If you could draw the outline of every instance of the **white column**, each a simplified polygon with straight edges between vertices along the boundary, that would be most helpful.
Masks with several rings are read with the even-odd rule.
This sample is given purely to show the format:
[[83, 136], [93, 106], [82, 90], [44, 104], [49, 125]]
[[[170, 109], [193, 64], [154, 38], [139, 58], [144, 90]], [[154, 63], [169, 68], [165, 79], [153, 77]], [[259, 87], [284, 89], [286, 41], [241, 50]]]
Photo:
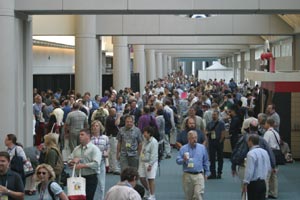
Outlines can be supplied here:
[[168, 61], [167, 59], [168, 65], [167, 63], [168, 74], [172, 73], [172, 57], [170, 56], [168, 56]]
[[25, 147], [33, 145], [33, 137], [32, 118], [33, 120], [32, 105], [33, 100], [32, 93], [32, 27], [31, 18], [24, 15], [19, 18], [14, 16], [15, 1], [7, 0], [2, 0], [0, 3], [0, 25], [1, 29], [0, 34], [0, 41], [1, 45], [0, 52], [2, 74], [0, 72], [0, 92], [6, 97], [0, 99], [2, 107], [0, 118], [0, 128], [1, 126], [0, 136], [3, 143], [6, 134], [11, 133], [15, 134], [17, 137], [19, 142], [23, 144]]
[[113, 46], [113, 85], [116, 90], [124, 89], [126, 87], [130, 87], [130, 75], [129, 60], [129, 56], [128, 41], [127, 36], [115, 36], [112, 38]]
[[238, 60], [238, 55], [234, 54], [233, 57], [233, 63], [234, 77], [233, 78], [236, 83], [237, 81], [237, 75], [238, 65], [237, 58]]
[[168, 67], [167, 69], [168, 65], [168, 56], [167, 55], [163, 55], [163, 75], [164, 77], [167, 76], [168, 72]]
[[159, 78], [163, 78], [163, 64], [162, 53], [158, 52], [156, 54], [155, 52], [156, 67], [156, 77]]
[[97, 92], [96, 94], [102, 95], [102, 82], [103, 68], [106, 66], [103, 66], [102, 48], [102, 45], [101, 36], [98, 40], [97, 46], [96, 50], [97, 49], [96, 55], [97, 59], [98, 73], [98, 78], [95, 83], [96, 83], [98, 87], [99, 86], [99, 88], [97, 88], [97, 90], [98, 94]]
[[0, 98], [0, 102], [2, 106], [0, 118], [0, 125], [1, 129], [0, 134], [3, 141], [1, 145], [4, 145], [4, 140], [6, 133], [15, 133], [16, 135], [17, 126], [14, 125], [17, 115], [15, 104], [17, 100], [15, 96], [17, 92], [17, 83], [16, 85], [17, 78], [15, 72], [16, 65], [15, 52], [15, 42], [14, 5], [14, 1], [9, 0], [5, 0], [0, 2], [0, 25], [1, 29], [0, 34], [0, 40], [1, 46], [0, 51], [1, 65], [1, 69], [6, 73], [0, 73], [0, 90], [3, 95], [5, 95], [5, 98]]
[[300, 34], [296, 34], [298, 35], [293, 36], [293, 70], [300, 70]]
[[17, 90], [18, 91], [15, 98], [18, 99], [19, 106], [17, 111], [18, 121], [17, 134], [18, 132], [18, 140], [23, 143], [24, 147], [33, 146], [33, 136], [32, 138], [33, 126], [32, 120], [33, 116], [32, 114], [33, 112], [32, 108], [33, 94], [33, 81], [32, 62], [33, 58], [32, 51], [33, 42], [32, 41], [32, 17], [28, 15], [28, 19], [18, 19], [18, 27], [22, 28], [19, 32], [18, 30], [15, 32], [24, 33], [19, 35], [20, 39], [20, 42], [17, 42], [21, 45], [19, 54], [20, 56], [19, 63], [17, 68], [18, 74], [18, 84], [19, 86]]
[[[255, 49], [250, 49], [250, 69], [251, 71], [256, 69], [255, 54]], [[255, 84], [256, 83], [252, 80], [250, 80], [250, 86], [254, 86]]]
[[140, 93], [142, 93], [144, 90], [144, 88], [146, 84], [146, 75], [145, 58], [145, 52], [144, 45], [133, 45], [134, 55], [134, 59], [133, 63], [134, 65], [133, 69], [134, 73], [139, 73]]
[[151, 49], [147, 49], [146, 52], [146, 65], [147, 77], [147, 81], [152, 81], [156, 79], [157, 78], [156, 75], [155, 68], [156, 70], [155, 63], [155, 51]]
[[240, 65], [240, 71], [241, 69], [240, 73], [240, 77], [241, 81], [244, 81], [245, 79], [245, 70], [246, 66], [244, 65], [246, 65], [245, 58], [245, 52], [241, 52], [240, 54], [241, 58]]
[[98, 66], [97, 45], [98, 47], [96, 36], [96, 15], [77, 15], [76, 18], [76, 27], [75, 50], [75, 91], [80, 93], [89, 92], [93, 95], [99, 93], [99, 88], [101, 86], [94, 81], [99, 80], [98, 71], [99, 67]]

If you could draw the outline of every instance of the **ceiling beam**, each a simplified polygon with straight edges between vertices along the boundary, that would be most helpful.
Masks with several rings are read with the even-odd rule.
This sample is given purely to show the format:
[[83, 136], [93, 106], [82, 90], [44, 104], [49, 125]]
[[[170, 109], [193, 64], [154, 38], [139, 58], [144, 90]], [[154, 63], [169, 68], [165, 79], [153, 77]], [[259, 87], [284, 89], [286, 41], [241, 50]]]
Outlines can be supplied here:
[[177, 0], [163, 0], [165, 1], [157, 0], [113, 0], [115, 1], [107, 0], [15, 0], [15, 11], [24, 12], [30, 14], [107, 14], [271, 14], [269, 13], [276, 14], [300, 13], [300, 0], [225, 0]]
[[177, 45], [263, 45], [265, 41], [260, 37], [256, 36], [184, 36], [186, 37], [178, 36], [128, 36], [128, 44], [153, 45], [170, 45], [168, 44]]

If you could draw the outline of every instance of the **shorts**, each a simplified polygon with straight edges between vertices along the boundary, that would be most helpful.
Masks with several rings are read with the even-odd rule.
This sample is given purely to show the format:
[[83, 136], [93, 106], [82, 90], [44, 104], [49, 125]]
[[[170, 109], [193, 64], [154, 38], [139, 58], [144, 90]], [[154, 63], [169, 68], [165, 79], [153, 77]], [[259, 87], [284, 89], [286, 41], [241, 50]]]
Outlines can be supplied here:
[[139, 176], [143, 178], [151, 179], [155, 179], [158, 166], [158, 162], [155, 162], [152, 167], [151, 170], [152, 171], [147, 171], [148, 165], [149, 165], [148, 163], [140, 162], [138, 170]]

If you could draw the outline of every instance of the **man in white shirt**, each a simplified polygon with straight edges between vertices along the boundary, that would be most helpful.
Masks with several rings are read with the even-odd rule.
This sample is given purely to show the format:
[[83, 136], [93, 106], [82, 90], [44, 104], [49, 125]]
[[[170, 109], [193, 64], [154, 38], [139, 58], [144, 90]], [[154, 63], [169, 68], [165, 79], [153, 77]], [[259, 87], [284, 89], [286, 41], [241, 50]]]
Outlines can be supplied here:
[[136, 200], [141, 200], [141, 196], [139, 194], [134, 188], [136, 185], [136, 184], [138, 177], [138, 173], [136, 168], [132, 167], [128, 167], [124, 169], [121, 174], [121, 182], [109, 189], [105, 197], [105, 200], [117, 200], [115, 199], [122, 200], [129, 200], [127, 199]]
[[265, 181], [270, 170], [271, 170], [270, 159], [268, 154], [267, 151], [259, 147], [259, 136], [254, 134], [253, 134], [249, 136], [248, 141], [249, 152], [247, 154], [247, 161], [243, 183], [243, 192], [247, 192], [249, 200], [265, 200], [266, 190], [266, 183]]
[[[265, 129], [267, 130], [264, 135], [264, 139], [266, 140], [269, 145], [271, 149], [275, 149], [279, 150], [280, 149], [279, 145], [280, 141], [280, 136], [278, 132], [274, 129], [275, 122], [273, 118], [268, 118], [265, 125]], [[266, 182], [266, 197], [275, 199], [276, 198], [278, 197], [278, 186], [277, 171], [276, 169], [271, 172], [269, 172]]]

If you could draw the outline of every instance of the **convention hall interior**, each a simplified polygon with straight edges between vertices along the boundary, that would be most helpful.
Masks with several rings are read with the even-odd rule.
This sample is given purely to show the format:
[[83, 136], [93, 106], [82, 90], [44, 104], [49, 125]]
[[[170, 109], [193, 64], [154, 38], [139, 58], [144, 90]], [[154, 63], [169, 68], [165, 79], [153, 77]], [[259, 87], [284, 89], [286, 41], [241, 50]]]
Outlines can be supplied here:
[[[0, 53], [1, 63], [0, 86], [3, 97], [0, 101], [3, 106], [0, 123], [2, 139], [6, 132], [14, 132], [24, 146], [32, 145], [32, 90], [34, 86], [42, 89], [62, 87], [65, 92], [72, 88], [79, 92], [90, 91], [92, 95], [101, 93], [112, 85], [118, 90], [127, 86], [142, 92], [146, 82], [166, 76], [181, 69], [185, 75], [204, 79], [209, 77], [229, 79], [233, 77], [236, 83], [248, 79], [251, 85], [260, 84], [271, 92], [268, 101], [275, 101], [283, 122], [281, 129], [284, 130], [283, 136], [290, 145], [295, 158], [300, 158], [300, 93], [300, 0], [257, 0], [253, 1], [237, 0], [222, 1], [218, 0], [167, 0], [163, 1], [131, 0], [90, 0], [86, 1], [76, 0], [1, 0], [0, 5], [1, 46]], [[274, 57], [274, 68], [272, 72], [264, 71], [261, 66], [261, 54], [266, 51], [266, 43], [269, 43], [268, 49]]]

